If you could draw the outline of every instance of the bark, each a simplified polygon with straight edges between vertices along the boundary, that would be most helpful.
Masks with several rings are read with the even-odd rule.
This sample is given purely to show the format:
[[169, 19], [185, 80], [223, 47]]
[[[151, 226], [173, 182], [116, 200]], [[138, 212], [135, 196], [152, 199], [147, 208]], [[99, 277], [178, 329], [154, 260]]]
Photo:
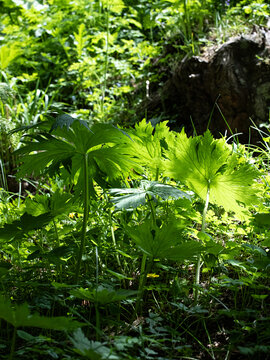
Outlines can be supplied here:
[[208, 126], [215, 136], [230, 134], [230, 128], [233, 133], [240, 132], [239, 139], [243, 144], [249, 141], [250, 131], [252, 131], [251, 142], [256, 143], [259, 138], [258, 132], [250, 129], [252, 124], [251, 119], [258, 125], [269, 122], [270, 96], [270, 30], [262, 27], [255, 27], [251, 34], [233, 38], [218, 48], [211, 48], [201, 56], [183, 59], [170, 78], [165, 83], [162, 88], [150, 97], [146, 106], [149, 119], [160, 113], [170, 121], [170, 125], [173, 129], [180, 130], [183, 125], [188, 133], [193, 133], [193, 123], [197, 133], [203, 133]]

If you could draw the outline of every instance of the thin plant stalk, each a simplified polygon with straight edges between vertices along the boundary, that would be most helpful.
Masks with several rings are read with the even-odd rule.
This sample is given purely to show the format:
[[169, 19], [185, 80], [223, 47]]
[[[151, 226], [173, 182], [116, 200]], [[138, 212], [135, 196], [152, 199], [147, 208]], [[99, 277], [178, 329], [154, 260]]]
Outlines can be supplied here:
[[102, 95], [101, 104], [102, 118], [104, 115], [104, 103], [106, 90], [107, 84], [108, 63], [108, 59], [109, 43], [109, 34], [110, 36], [109, 27], [109, 10], [107, 6], [106, 19], [106, 46], [105, 59], [104, 78], [102, 88]]
[[97, 303], [95, 303], [95, 307], [96, 323], [96, 340], [98, 341], [100, 338], [101, 327], [100, 326], [100, 316], [99, 307]]
[[[54, 229], [57, 243], [58, 248], [59, 246], [60, 248], [60, 241], [59, 237], [56, 223], [54, 219], [53, 220]], [[60, 281], [62, 282], [62, 265], [60, 264], [58, 264], [57, 267], [58, 272]]]
[[141, 302], [143, 297], [145, 284], [146, 284], [147, 274], [148, 274], [150, 270], [152, 265], [152, 261], [148, 261], [147, 263], [147, 255], [145, 254], [143, 254], [141, 265], [140, 274], [140, 279], [139, 284], [138, 295], [136, 301], [135, 311], [135, 315], [141, 312]]
[[98, 248], [96, 245], [95, 249], [96, 265], [96, 286], [98, 286], [99, 282], [99, 259]]
[[88, 163], [88, 154], [85, 154], [84, 157], [84, 169], [83, 167], [84, 173], [84, 210], [83, 225], [82, 229], [81, 242], [78, 256], [76, 270], [75, 277], [75, 281], [76, 285], [78, 283], [80, 271], [83, 252], [85, 247], [86, 235], [87, 225], [89, 213], [89, 181], [88, 176], [89, 178]]
[[[152, 265], [152, 261], [147, 261], [147, 256], [144, 252], [142, 259], [140, 273], [140, 277], [138, 293], [137, 300], [136, 299], [135, 314], [136, 314], [140, 311], [141, 301], [143, 297], [145, 282], [146, 284], [147, 275], [150, 270]], [[156, 225], [156, 216], [154, 208], [152, 198], [148, 195], [147, 194], [148, 203], [150, 208], [152, 219], [153, 227], [157, 226]]]
[[[117, 251], [117, 245], [115, 237], [115, 234], [113, 226], [111, 212], [109, 212], [110, 227], [112, 239], [115, 251]], [[120, 260], [119, 255], [120, 254], [116, 253], [116, 258], [119, 269], [122, 269]]]
[[153, 201], [149, 195], [147, 193], [147, 197], [151, 212], [153, 226], [155, 227], [156, 225], [156, 216], [153, 204]]
[[146, 276], [145, 271], [147, 256], [144, 252], [141, 263], [140, 276], [139, 284], [138, 293], [136, 301], [135, 310], [135, 315], [134, 313], [135, 317], [140, 311], [141, 300], [143, 296], [143, 289], [145, 282], [145, 278]]
[[[202, 217], [202, 221], [201, 232], [204, 233], [205, 233], [206, 223], [206, 216], [208, 208], [209, 203], [210, 189], [210, 181], [208, 184], [207, 194], [206, 197], [205, 204]], [[195, 294], [195, 301], [197, 301], [198, 297], [198, 287], [200, 282], [200, 278], [201, 260], [201, 254], [199, 254], [196, 268], [196, 272], [195, 283], [196, 287]]]
[[13, 360], [14, 356], [15, 348], [16, 340], [17, 328], [15, 327], [14, 326], [13, 333], [11, 347], [9, 358], [9, 360]]
[[213, 358], [211, 353], [203, 343], [195, 336], [194, 335], [192, 332], [187, 329], [185, 329], [185, 332], [187, 332], [201, 347], [207, 352], [210, 357], [210, 359], [215, 360], [215, 358]]
[[19, 181], [18, 197], [18, 203], [17, 208], [20, 208], [21, 203], [22, 191], [22, 183], [23, 182]]
[[0, 163], [1, 175], [1, 179], [0, 177], [2, 186], [7, 192], [8, 190], [8, 188], [6, 176], [5, 169], [2, 161], [0, 157]]
[[184, 0], [184, 20], [185, 32], [185, 36], [188, 41], [191, 39], [191, 33], [190, 24], [189, 11], [188, 4], [188, 0]]

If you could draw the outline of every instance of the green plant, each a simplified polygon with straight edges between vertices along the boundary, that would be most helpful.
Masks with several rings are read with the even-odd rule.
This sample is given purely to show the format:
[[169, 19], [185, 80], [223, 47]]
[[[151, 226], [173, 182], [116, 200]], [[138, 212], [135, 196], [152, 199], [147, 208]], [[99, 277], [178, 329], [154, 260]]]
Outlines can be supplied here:
[[94, 303], [95, 307], [96, 315], [96, 337], [98, 341], [101, 332], [100, 321], [100, 311], [99, 307], [103, 306], [124, 300], [133, 297], [137, 294], [137, 291], [128, 290], [122, 289], [115, 290], [112, 286], [107, 286], [99, 285], [94, 288], [82, 289], [84, 288], [77, 289], [70, 292], [75, 297]]
[[0, 300], [0, 318], [11, 324], [14, 327], [9, 360], [12, 360], [14, 356], [16, 340], [17, 329], [21, 327], [36, 327], [46, 329], [65, 331], [69, 330], [73, 330], [79, 327], [83, 326], [83, 324], [77, 321], [72, 320], [65, 317], [55, 317], [53, 318], [43, 317], [37, 314], [31, 314], [28, 307], [26, 303], [19, 305], [12, 306], [11, 302], [6, 300], [2, 297]]
[[121, 139], [126, 136], [123, 132], [109, 125], [101, 124], [94, 125], [90, 128], [85, 122], [77, 120], [67, 115], [62, 115], [57, 118], [55, 123], [50, 126], [47, 122], [39, 124], [40, 128], [46, 130], [26, 137], [31, 141], [25, 141], [25, 146], [20, 148], [16, 153], [23, 155], [20, 159], [22, 164], [18, 173], [18, 177], [32, 174], [37, 175], [46, 172], [52, 175], [58, 172], [62, 172], [63, 176], [71, 179], [76, 196], [82, 196], [84, 213], [80, 248], [78, 255], [75, 277], [75, 281], [78, 282], [82, 257], [85, 245], [89, 210], [89, 204], [90, 196], [94, 196], [95, 193], [93, 185], [94, 180], [103, 183], [99, 172], [104, 172], [109, 179], [112, 180], [123, 176], [122, 173], [129, 173], [131, 164], [129, 157], [125, 156], [125, 152], [121, 153]]
[[[171, 242], [170, 239], [170, 230], [167, 236], [169, 237], [165, 239], [165, 233], [158, 237], [155, 232], [158, 231], [156, 215], [154, 204], [155, 200], [157, 203], [157, 198], [161, 198], [163, 201], [171, 198], [175, 199], [184, 198], [191, 200], [190, 196], [184, 192], [174, 187], [154, 181], [141, 180], [139, 188], [113, 189], [109, 190], [110, 194], [117, 195], [111, 199], [117, 209], [122, 209], [131, 210], [136, 208], [141, 205], [147, 204], [149, 207], [151, 215], [151, 222], [147, 222], [138, 226], [137, 235], [132, 230], [128, 231], [129, 236], [134, 240], [139, 248], [143, 251], [143, 255], [141, 264], [139, 290], [136, 306], [135, 313], [138, 311], [142, 298], [147, 275], [150, 270], [154, 258], [170, 258], [173, 254], [181, 258], [190, 255], [183, 245], [178, 253], [173, 240], [174, 236], [171, 236]], [[171, 227], [174, 234], [175, 230], [171, 223], [165, 228], [165, 232]], [[146, 265], [148, 255], [151, 259]], [[179, 254], [181, 253], [182, 257]]]
[[[166, 166], [167, 174], [176, 179], [181, 181], [194, 191], [204, 202], [204, 208], [202, 216], [201, 231], [204, 235], [206, 230], [206, 218], [209, 202], [224, 207], [226, 211], [232, 211], [241, 218], [245, 217], [246, 209], [242, 206], [253, 205], [259, 202], [258, 191], [255, 180], [260, 176], [259, 171], [253, 166], [239, 157], [237, 153], [233, 152], [233, 148], [227, 144], [225, 139], [214, 140], [208, 130], [203, 136], [199, 136], [189, 139], [183, 131], [177, 135], [165, 153], [168, 159]], [[199, 256], [197, 265], [196, 276], [196, 283], [198, 286], [200, 279], [200, 274], [201, 260]]]
[[[116, 209], [124, 209], [129, 210], [137, 208], [138, 206], [146, 204], [147, 200], [156, 201], [157, 203], [157, 198], [161, 198], [162, 200], [166, 200], [170, 198], [176, 199], [181, 198], [185, 198], [191, 201], [191, 196], [188, 194], [172, 186], [160, 183], [156, 181], [141, 180], [139, 187], [115, 189], [109, 189], [109, 193], [114, 196], [111, 200], [115, 205]], [[155, 224], [155, 215], [152, 215], [154, 220]], [[150, 211], [153, 211], [152, 207]]]
[[0, 128], [1, 134], [0, 138], [1, 142], [0, 149], [0, 184], [3, 189], [8, 190], [8, 181], [7, 174], [11, 175], [14, 169], [15, 158], [12, 154], [12, 149], [16, 144], [16, 140], [11, 138], [8, 134], [11, 129], [14, 126], [12, 122], [13, 118], [12, 113], [12, 108], [14, 105], [14, 97], [15, 93], [11, 86], [7, 83], [3, 82], [4, 83], [0, 83]]
[[[227, 145], [225, 139], [215, 140], [210, 133], [192, 138], [170, 131], [162, 114], [157, 113], [148, 123], [150, 112], [144, 111], [146, 120], [139, 122], [143, 106], [164, 84], [184, 56], [200, 55], [202, 46], [218, 46], [230, 37], [252, 31], [254, 23], [265, 26], [270, 6], [263, 1], [175, 0], [111, 0], [81, 0], [17, 1], [3, 0], [0, 5], [0, 113], [1, 117], [0, 194], [0, 294], [12, 300], [13, 304], [1, 297], [0, 358], [8, 359], [10, 349], [14, 348], [13, 357], [23, 359], [57, 358], [73, 360], [80, 358], [121, 360], [199, 358], [226, 359], [232, 358], [265, 359], [268, 350], [269, 294], [269, 138], [268, 130], [261, 132], [264, 148], [247, 148], [239, 144]], [[78, 328], [71, 336], [48, 328], [41, 331], [32, 324], [50, 324], [60, 318], [85, 324], [85, 334]], [[15, 156], [20, 156], [18, 177], [22, 179], [21, 193], [9, 193], [6, 189], [11, 175], [15, 174]], [[21, 318], [24, 322], [15, 333], [19, 339], [15, 352], [14, 328]], [[124, 124], [129, 130], [119, 130], [107, 123]], [[72, 118], [66, 115], [51, 119], [59, 110], [72, 114]], [[25, 133], [22, 144], [14, 127], [18, 127]], [[194, 284], [195, 267], [201, 286]], [[21, 147], [17, 154], [12, 149]]]

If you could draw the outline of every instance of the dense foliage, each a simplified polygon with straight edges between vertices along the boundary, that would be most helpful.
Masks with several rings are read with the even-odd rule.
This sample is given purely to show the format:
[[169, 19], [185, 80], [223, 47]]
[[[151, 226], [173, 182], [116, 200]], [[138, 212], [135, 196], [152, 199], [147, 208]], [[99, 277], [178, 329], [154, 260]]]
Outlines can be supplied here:
[[0, 359], [115, 359], [267, 359], [270, 348], [269, 278], [270, 265], [269, 134], [259, 129], [262, 139], [261, 148], [242, 146], [233, 137], [216, 139], [207, 130], [203, 135], [188, 137], [183, 129], [180, 134], [170, 130], [167, 120], [140, 118], [138, 110], [154, 88], [162, 83], [176, 62], [186, 56], [197, 54], [206, 46], [223, 43], [229, 36], [249, 30], [255, 23], [265, 25], [270, 14], [270, 7], [262, 1], [154, 0], [49, 1], [0, 0], [0, 135], [1, 139], [0, 152]]

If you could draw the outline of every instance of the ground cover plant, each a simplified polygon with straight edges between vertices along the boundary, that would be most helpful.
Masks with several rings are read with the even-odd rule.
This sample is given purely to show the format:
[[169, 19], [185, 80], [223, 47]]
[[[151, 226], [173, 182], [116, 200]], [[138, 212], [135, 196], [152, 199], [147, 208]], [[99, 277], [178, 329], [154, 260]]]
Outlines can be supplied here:
[[[203, 136], [187, 137], [183, 131], [178, 134], [172, 131], [163, 123], [154, 128], [144, 120], [129, 131], [104, 124], [88, 127], [84, 122], [62, 114], [56, 121], [40, 122], [32, 135], [26, 133], [22, 146], [18, 151], [20, 165], [17, 177], [40, 175], [40, 191], [20, 203], [15, 199], [12, 207], [17, 207], [17, 220], [7, 221], [1, 229], [1, 246], [2, 250], [1, 275], [3, 296], [12, 296], [13, 304], [3, 297], [1, 318], [7, 325], [2, 327], [3, 357], [13, 337], [10, 357], [28, 358], [30, 345], [34, 357], [41, 343], [44, 353], [56, 358], [76, 358], [75, 352], [83, 358], [161, 358], [229, 358], [253, 355], [265, 357], [269, 349], [267, 344], [269, 315], [267, 309], [269, 266], [267, 227], [269, 221], [268, 204], [262, 200], [267, 188], [263, 172], [259, 170], [248, 151], [242, 145], [229, 145], [225, 139], [214, 139], [208, 130]], [[50, 329], [50, 333], [33, 331], [33, 324], [38, 328]], [[41, 324], [38, 316], [25, 310], [29, 307], [41, 314]], [[65, 329], [67, 334], [60, 336], [54, 331]], [[153, 157], [153, 150], [160, 156]], [[66, 327], [61, 325], [66, 318]], [[76, 325], [80, 330], [72, 331]], [[28, 303], [21, 305], [22, 299]]]
[[263, 25], [269, 15], [269, 5], [261, 1], [143, 1], [116, 0], [110, 1], [5, 1], [1, 3], [0, 28], [0, 137], [0, 357], [4, 359], [161, 359], [268, 359], [270, 350], [269, 276], [270, 267], [269, 138], [268, 127], [257, 129], [262, 139], [260, 147], [239, 145], [236, 137], [215, 139], [208, 129], [203, 135], [188, 136], [184, 129], [178, 133], [169, 129], [170, 122], [157, 119], [139, 119], [136, 113], [139, 105], [147, 99], [155, 84], [163, 82], [168, 68], [181, 58], [198, 53], [206, 44], [221, 43], [231, 35], [249, 28], [256, 22]]

